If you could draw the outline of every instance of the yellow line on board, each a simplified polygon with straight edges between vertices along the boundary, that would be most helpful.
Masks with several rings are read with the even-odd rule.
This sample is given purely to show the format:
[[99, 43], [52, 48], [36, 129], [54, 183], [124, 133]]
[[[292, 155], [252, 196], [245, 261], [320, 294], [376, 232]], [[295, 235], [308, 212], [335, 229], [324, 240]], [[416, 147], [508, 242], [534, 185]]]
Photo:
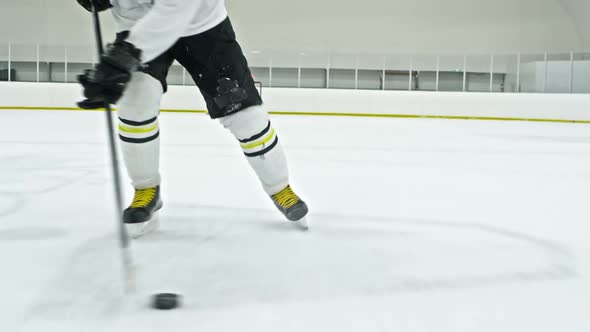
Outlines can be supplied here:
[[202, 114], [209, 113], [205, 110], [193, 110], [175, 109], [161, 109], [161, 112], [170, 113], [200, 113]]
[[[360, 113], [333, 113], [311, 112], [297, 112], [275, 111], [271, 111], [270, 114], [275, 115], [290, 115], [313, 116], [352, 117], [385, 118], [440, 119], [463, 120], [509, 121], [547, 122], [554, 123], [567, 123], [590, 124], [590, 120], [547, 119], [541, 118], [496, 117], [476, 116], [431, 115], [399, 114], [382, 114]], [[45, 111], [103, 111], [102, 109], [92, 110], [84, 110], [80, 108], [70, 107], [34, 107], [12, 106], [0, 106], [0, 110], [22, 110]], [[193, 110], [171, 109], [162, 109], [161, 112], [168, 113], [193, 113], [206, 114], [207, 110]]]
[[[20, 110], [43, 111], [88, 111], [95, 112], [100, 111], [101, 113], [105, 109], [95, 109], [89, 110], [76, 107], [49, 107], [27, 106], [0, 106], [0, 110]], [[193, 110], [171, 109], [162, 109], [161, 112], [182, 113], [207, 113], [207, 110]], [[116, 108], [111, 108], [112, 112], [116, 110]]]
[[295, 115], [328, 116], [351, 117], [366, 117], [389, 118], [415, 118], [438, 119], [474, 120], [512, 121], [546, 122], [563, 123], [575, 123], [590, 124], [590, 120], [579, 120], [557, 119], [530, 118], [502, 117], [471, 116], [434, 115], [397, 114], [382, 114], [360, 113], [333, 113], [311, 112], [287, 112], [276, 111], [268, 113], [278, 115]]
[[[26, 106], [0, 106], [0, 110], [23, 110], [44, 111], [52, 111], [56, 110], [63, 111], [81, 111], [84, 109], [73, 107], [36, 107], [30, 106], [32, 107]], [[90, 110], [93, 111], [102, 111], [102, 109], [97, 109], [99, 110]]]

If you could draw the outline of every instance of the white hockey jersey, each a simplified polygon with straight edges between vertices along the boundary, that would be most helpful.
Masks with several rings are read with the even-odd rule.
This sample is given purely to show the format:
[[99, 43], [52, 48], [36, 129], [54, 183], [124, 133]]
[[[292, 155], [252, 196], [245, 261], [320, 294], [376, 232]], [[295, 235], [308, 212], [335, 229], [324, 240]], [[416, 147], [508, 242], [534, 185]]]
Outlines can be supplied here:
[[127, 41], [133, 44], [142, 51], [142, 62], [149, 62], [170, 48], [179, 38], [196, 34], [209, 30], [223, 21], [227, 16], [227, 11], [223, 0], [110, 0], [113, 6], [112, 12], [119, 31], [131, 31]]

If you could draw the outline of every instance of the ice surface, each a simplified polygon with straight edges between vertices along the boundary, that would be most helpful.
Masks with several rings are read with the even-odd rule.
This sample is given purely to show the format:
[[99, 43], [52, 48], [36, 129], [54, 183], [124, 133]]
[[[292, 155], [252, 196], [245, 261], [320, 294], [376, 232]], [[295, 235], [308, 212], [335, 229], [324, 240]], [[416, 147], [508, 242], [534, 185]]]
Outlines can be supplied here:
[[[138, 289], [135, 295], [125, 297], [115, 231], [114, 208], [103, 114], [99, 112], [1, 111], [0, 142], [0, 331], [495, 331], [590, 331], [590, 222], [588, 205], [590, 188], [590, 126], [542, 123], [301, 117], [273, 117], [288, 154], [294, 187], [309, 203], [313, 220], [311, 232], [302, 232], [283, 220], [264, 193], [230, 134], [202, 114], [162, 114], [162, 163], [164, 208], [160, 216], [162, 230], [132, 243]], [[149, 295], [166, 290], [183, 294], [185, 305], [176, 311], [160, 312], [148, 308]], [[132, 194], [126, 182], [126, 201]]]

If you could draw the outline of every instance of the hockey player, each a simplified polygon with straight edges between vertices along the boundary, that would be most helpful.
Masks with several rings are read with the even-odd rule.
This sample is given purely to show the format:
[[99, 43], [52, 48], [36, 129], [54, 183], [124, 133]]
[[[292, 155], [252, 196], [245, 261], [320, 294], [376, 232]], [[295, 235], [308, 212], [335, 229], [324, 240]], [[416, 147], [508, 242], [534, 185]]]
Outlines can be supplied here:
[[161, 96], [167, 91], [166, 76], [171, 65], [175, 59], [188, 71], [205, 99], [210, 117], [216, 119], [236, 137], [251, 167], [257, 175], [265, 191], [288, 220], [299, 221], [307, 228], [305, 217], [308, 211], [306, 203], [294, 193], [289, 184], [287, 162], [283, 148], [264, 108], [242, 51], [237, 41], [224, 4], [225, 0], [76, 0], [86, 9], [91, 11], [92, 1], [98, 11], [111, 10], [119, 30], [116, 40], [108, 46], [96, 67], [79, 76], [86, 99], [78, 104], [85, 109], [103, 108], [104, 103], [117, 104], [119, 137], [125, 164], [135, 190], [133, 201], [123, 213], [123, 218], [132, 236], [136, 237], [154, 229], [157, 225], [153, 214], [161, 208], [159, 161], [160, 148], [158, 119]]

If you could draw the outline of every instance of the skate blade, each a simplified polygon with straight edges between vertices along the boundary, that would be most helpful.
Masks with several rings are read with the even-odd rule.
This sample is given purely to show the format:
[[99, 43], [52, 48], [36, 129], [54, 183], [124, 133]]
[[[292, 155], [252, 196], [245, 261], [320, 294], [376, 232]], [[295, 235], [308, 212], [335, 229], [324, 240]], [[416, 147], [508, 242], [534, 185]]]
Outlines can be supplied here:
[[308, 231], [310, 227], [309, 216], [308, 217], [307, 215], [302, 218], [296, 221], [294, 221], [295, 225], [297, 225], [297, 227], [304, 231]]
[[131, 238], [136, 239], [146, 235], [153, 232], [159, 228], [159, 223], [158, 212], [155, 212], [151, 219], [143, 223], [125, 224], [128, 234]]

